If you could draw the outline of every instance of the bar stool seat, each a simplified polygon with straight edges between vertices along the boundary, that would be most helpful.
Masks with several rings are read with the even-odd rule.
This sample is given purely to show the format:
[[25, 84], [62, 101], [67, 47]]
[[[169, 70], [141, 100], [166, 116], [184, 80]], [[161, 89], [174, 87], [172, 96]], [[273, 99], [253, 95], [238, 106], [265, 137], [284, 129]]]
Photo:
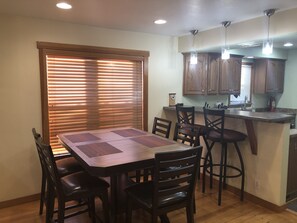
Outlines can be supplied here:
[[[240, 132], [233, 130], [228, 129], [224, 129], [223, 141], [227, 143], [231, 143], [236, 142], [243, 141], [245, 140], [247, 136], [244, 134]], [[221, 137], [220, 133], [216, 131], [212, 131], [210, 130], [208, 134], [208, 139], [212, 141], [219, 142], [221, 141]]]
[[[241, 177], [241, 187], [240, 189], [241, 193], [240, 198], [242, 202], [244, 194], [244, 185], [245, 175], [244, 164], [240, 149], [237, 143], [245, 140], [247, 136], [242, 133], [237, 131], [224, 128], [224, 124], [225, 110], [203, 108], [204, 112], [205, 126], [208, 128], [207, 133], [207, 140], [211, 141], [211, 144], [206, 144], [208, 150], [204, 162], [203, 175], [203, 179], [202, 192], [205, 193], [205, 176], [207, 171], [210, 176], [210, 187], [212, 187], [213, 176], [219, 177], [219, 184], [218, 205], [221, 205], [221, 201], [222, 187], [226, 188], [226, 178], [230, 178]], [[240, 167], [229, 165], [227, 160], [228, 158], [228, 152], [226, 152], [230, 149], [226, 147], [228, 143], [232, 143], [234, 146], [240, 162]], [[215, 143], [221, 143], [220, 159], [220, 163], [214, 163], [212, 159], [212, 151]], [[213, 167], [219, 167], [219, 173], [213, 173]], [[235, 170], [235, 173], [233, 172], [230, 174], [227, 173], [227, 169], [231, 169]]]

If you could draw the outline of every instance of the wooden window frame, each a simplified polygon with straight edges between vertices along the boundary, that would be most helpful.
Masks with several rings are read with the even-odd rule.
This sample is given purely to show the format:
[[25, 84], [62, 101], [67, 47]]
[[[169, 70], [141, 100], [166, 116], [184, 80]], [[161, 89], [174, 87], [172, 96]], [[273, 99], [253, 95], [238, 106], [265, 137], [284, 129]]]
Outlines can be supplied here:
[[49, 143], [50, 139], [49, 130], [48, 103], [47, 73], [47, 63], [46, 56], [49, 54], [65, 55], [69, 55], [69, 53], [74, 56], [81, 56], [93, 58], [102, 58], [106, 57], [111, 58], [132, 59], [141, 60], [143, 63], [143, 126], [143, 130], [148, 131], [148, 61], [149, 53], [148, 51], [132, 50], [113, 48], [101, 47], [97, 47], [81, 45], [66, 44], [45, 42], [37, 42], [37, 47], [39, 51], [40, 75], [41, 94], [42, 112], [42, 128], [43, 138], [45, 142]]

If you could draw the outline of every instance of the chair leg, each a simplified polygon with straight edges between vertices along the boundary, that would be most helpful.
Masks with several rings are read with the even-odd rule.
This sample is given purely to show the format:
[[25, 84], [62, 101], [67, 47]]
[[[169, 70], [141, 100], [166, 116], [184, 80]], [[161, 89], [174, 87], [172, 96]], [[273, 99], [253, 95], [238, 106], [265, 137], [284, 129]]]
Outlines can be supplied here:
[[188, 223], [194, 223], [194, 219], [193, 206], [192, 204], [188, 205], [186, 208], [187, 222]]
[[223, 164], [224, 160], [225, 150], [226, 149], [224, 145], [222, 143], [221, 148], [221, 157], [220, 164], [219, 179], [219, 187], [218, 200], [218, 204], [220, 207], [221, 203], [222, 187], [223, 175]]
[[126, 223], [131, 223], [132, 221], [132, 202], [130, 198], [129, 200], [129, 196], [127, 196], [127, 200], [126, 213]]
[[227, 143], [223, 143], [224, 149], [225, 147], [224, 152], [225, 152], [224, 155], [224, 162], [223, 167], [224, 165], [223, 174], [223, 188], [226, 189], [226, 185], [227, 171], [227, 154], [228, 156], [227, 151]]
[[55, 195], [53, 187], [48, 183], [47, 186], [47, 193], [46, 198], [47, 196], [46, 203], [46, 223], [51, 223], [53, 218], [54, 211], [54, 207]]
[[204, 163], [203, 165], [203, 169], [202, 184], [202, 193], [205, 193], [205, 182], [206, 178], [205, 180], [206, 176], [207, 162], [209, 154], [209, 151], [208, 151], [205, 157]]
[[101, 197], [103, 210], [104, 215], [104, 219], [105, 223], [109, 223], [110, 222], [109, 209], [108, 191], [107, 190], [103, 193], [102, 193]]
[[58, 223], [64, 223], [65, 211], [65, 202], [64, 200], [62, 201], [59, 197], [58, 199]]
[[46, 177], [44, 172], [42, 169], [42, 179], [41, 186], [40, 201], [39, 215], [42, 215], [43, 213], [43, 208], [45, 203], [46, 191]]
[[210, 182], [209, 184], [211, 189], [212, 187], [213, 189], [213, 165], [212, 156], [211, 152], [213, 147], [215, 143], [216, 142], [212, 142], [209, 148], [209, 160], [210, 174], [210, 178], [209, 176], [210, 180], [209, 178]]
[[241, 201], [243, 201], [244, 197], [244, 189], [245, 175], [245, 171], [243, 159], [239, 148], [237, 143], [235, 142], [234, 144], [239, 158], [241, 167], [242, 180], [241, 181]]
[[91, 217], [92, 221], [92, 223], [96, 223], [96, 219], [95, 208], [95, 199], [94, 197], [90, 197], [88, 200], [89, 216]]

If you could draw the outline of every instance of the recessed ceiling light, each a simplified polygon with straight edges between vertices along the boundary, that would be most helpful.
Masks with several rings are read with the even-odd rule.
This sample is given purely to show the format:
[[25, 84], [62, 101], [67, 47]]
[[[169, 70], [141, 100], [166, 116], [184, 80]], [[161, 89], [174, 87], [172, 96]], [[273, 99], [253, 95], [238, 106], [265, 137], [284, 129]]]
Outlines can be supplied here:
[[284, 44], [285, 47], [289, 47], [293, 46], [293, 44], [289, 42], [288, 42]]
[[246, 56], [246, 58], [251, 59], [255, 58], [253, 57], [255, 56]]
[[60, 2], [56, 4], [57, 7], [61, 9], [71, 9], [72, 7], [69, 3], [65, 2]]
[[162, 19], [157, 19], [159, 20], [155, 20], [154, 23], [157, 24], [163, 24], [167, 23], [167, 21]]

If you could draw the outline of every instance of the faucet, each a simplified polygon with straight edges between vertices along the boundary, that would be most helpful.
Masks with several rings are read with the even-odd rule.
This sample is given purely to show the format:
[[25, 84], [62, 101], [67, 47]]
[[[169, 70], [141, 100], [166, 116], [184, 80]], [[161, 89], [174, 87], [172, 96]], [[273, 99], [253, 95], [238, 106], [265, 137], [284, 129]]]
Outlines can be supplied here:
[[244, 98], [244, 103], [242, 108], [240, 109], [244, 111], [246, 110], [246, 108], [248, 98], [246, 95]]

